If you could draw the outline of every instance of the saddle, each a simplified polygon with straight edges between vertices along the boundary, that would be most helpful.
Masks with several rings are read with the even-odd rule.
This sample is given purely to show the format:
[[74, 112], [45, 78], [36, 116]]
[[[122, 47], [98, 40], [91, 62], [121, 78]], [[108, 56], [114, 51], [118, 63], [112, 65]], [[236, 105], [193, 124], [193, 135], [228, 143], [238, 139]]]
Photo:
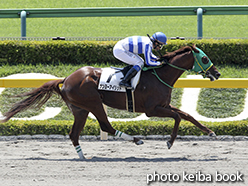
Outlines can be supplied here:
[[138, 83], [140, 78], [141, 71], [138, 72], [135, 77], [131, 79], [131, 84], [133, 88], [134, 89], [127, 89], [118, 85], [121, 80], [132, 67], [131, 65], [130, 65], [123, 68], [109, 67], [111, 68], [103, 68], [98, 87], [99, 90], [109, 91], [122, 92], [126, 92], [126, 106], [127, 110], [131, 112], [135, 112], [134, 109], [135, 108], [134, 101], [134, 94], [133, 94]]
[[[102, 73], [100, 79], [98, 87], [99, 90], [113, 91], [118, 92], [126, 92], [126, 88], [119, 86], [119, 83], [126, 74], [132, 67], [131, 65], [130, 65], [123, 68], [112, 67], [104, 68], [102, 69]], [[135, 77], [131, 79], [131, 84], [133, 88], [133, 92], [134, 91], [139, 81], [140, 77], [141, 71], [137, 73]]]

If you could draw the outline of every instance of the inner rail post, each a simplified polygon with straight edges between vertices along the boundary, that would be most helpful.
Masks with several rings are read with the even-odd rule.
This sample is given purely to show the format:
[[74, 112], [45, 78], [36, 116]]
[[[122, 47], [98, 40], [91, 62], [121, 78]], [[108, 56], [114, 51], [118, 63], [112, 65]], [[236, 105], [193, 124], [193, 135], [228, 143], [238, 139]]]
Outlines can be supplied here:
[[203, 26], [202, 22], [203, 18], [202, 20], [203, 13], [203, 9], [202, 8], [198, 8], [197, 11], [197, 37], [198, 39], [202, 39], [203, 35]]
[[24, 9], [23, 12], [22, 10], [20, 14], [21, 20], [21, 36], [22, 40], [26, 40], [26, 19], [27, 13]]

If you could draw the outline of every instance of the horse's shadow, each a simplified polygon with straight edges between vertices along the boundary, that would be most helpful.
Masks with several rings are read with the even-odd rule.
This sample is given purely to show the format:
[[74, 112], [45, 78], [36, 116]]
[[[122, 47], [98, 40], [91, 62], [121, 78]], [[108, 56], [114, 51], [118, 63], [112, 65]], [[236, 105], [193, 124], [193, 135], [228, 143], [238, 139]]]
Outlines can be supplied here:
[[40, 158], [41, 157], [35, 158], [27, 158], [23, 160], [31, 160], [50, 161], [73, 161], [94, 162], [178, 162], [183, 161], [181, 162], [199, 161], [206, 162], [226, 160], [226, 158], [220, 158], [216, 157], [212, 158], [196, 159], [191, 159], [184, 157], [178, 157], [160, 158], [138, 158], [134, 157], [118, 158], [97, 157], [96, 157], [95, 156], [91, 158], [81, 159], [58, 159]]

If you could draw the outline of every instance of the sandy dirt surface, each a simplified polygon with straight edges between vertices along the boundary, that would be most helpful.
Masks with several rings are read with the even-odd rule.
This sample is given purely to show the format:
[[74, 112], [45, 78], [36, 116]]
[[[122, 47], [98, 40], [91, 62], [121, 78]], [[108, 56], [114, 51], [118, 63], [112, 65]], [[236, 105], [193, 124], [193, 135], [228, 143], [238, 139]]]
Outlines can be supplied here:
[[[74, 185], [95, 186], [99, 185], [104, 186], [140, 186], [147, 185], [148, 181], [152, 185], [230, 185], [248, 185], [248, 141], [175, 141], [174, 146], [168, 151], [165, 141], [153, 140], [146, 140], [144, 145], [137, 146], [131, 142], [119, 141], [81, 141], [82, 148], [87, 159], [85, 160], [79, 160], [74, 148], [69, 140], [53, 141], [21, 140], [13, 140], [11, 141], [0, 141], [0, 184], [6, 186], [14, 186], [18, 185], [33, 186], [39, 185], [50, 186], [70, 186]], [[225, 181], [219, 182], [220, 179], [225, 179]]]

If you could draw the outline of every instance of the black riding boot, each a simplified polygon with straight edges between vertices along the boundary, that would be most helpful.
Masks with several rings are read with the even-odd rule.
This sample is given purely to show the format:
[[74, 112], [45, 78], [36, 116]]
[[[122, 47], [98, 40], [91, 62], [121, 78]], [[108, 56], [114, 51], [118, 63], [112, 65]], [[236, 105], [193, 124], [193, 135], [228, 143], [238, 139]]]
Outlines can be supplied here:
[[131, 83], [129, 81], [137, 74], [137, 70], [132, 67], [127, 73], [123, 79], [119, 84], [121, 86], [128, 88], [132, 88]]

